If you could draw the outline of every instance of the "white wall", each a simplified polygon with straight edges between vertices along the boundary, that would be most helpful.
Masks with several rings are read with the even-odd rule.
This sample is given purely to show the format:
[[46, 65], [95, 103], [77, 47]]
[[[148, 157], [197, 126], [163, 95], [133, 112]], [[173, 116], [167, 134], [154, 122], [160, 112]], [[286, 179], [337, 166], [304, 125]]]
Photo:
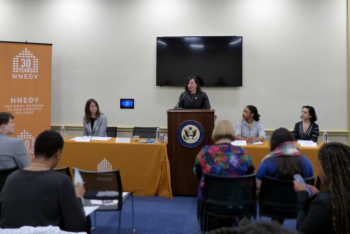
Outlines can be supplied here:
[[[156, 37], [165, 35], [184, 36], [238, 35], [243, 37], [243, 88], [205, 88], [212, 106], [218, 114], [218, 120], [229, 119], [234, 123], [241, 118], [241, 113], [245, 105], [252, 104], [257, 106], [262, 117], [261, 120], [266, 129], [273, 129], [281, 126], [292, 128], [299, 119], [301, 106], [306, 104], [313, 105], [316, 109], [321, 130], [347, 130], [346, 85], [346, 0], [167, 0], [47, 0], [0, 0], [0, 40], [53, 43], [52, 102], [52, 125], [82, 125], [83, 111], [86, 99], [95, 98], [106, 115], [111, 126], [155, 126], [166, 127], [166, 110], [174, 106], [182, 90], [181, 88], [155, 86], [156, 56]], [[135, 110], [119, 110], [119, 98], [135, 98]]]

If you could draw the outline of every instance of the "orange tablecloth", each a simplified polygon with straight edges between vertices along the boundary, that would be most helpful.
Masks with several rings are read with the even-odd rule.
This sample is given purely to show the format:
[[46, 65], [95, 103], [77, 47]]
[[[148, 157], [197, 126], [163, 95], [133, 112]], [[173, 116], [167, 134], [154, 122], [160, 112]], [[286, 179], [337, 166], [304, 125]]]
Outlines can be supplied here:
[[112, 165], [112, 170], [120, 169], [120, 172], [124, 191], [134, 192], [135, 195], [153, 196], [157, 195], [165, 197], [172, 198], [171, 182], [170, 177], [170, 168], [167, 153], [167, 143], [149, 144], [135, 142], [127, 143], [116, 143], [116, 137], [106, 141], [77, 142], [66, 139], [61, 159], [57, 167], [75, 167], [83, 170], [98, 171], [98, 166], [105, 159]]
[[[240, 146], [243, 148], [249, 153], [252, 159], [255, 168], [255, 172], [256, 172], [260, 165], [263, 158], [270, 153], [270, 148], [269, 141], [265, 141], [264, 140], [263, 145], [252, 145]], [[315, 175], [316, 178], [317, 176], [317, 162], [318, 152], [321, 147], [324, 144], [319, 142], [317, 147], [302, 147], [298, 144], [297, 144], [299, 148], [300, 154], [306, 155], [309, 159], [312, 164]]]

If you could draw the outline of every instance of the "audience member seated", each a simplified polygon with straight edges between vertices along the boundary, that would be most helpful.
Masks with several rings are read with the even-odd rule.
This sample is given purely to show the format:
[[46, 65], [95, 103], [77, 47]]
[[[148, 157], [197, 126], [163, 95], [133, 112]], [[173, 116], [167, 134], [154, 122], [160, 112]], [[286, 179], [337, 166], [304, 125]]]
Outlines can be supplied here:
[[[215, 127], [212, 134], [212, 139], [217, 144], [203, 147], [197, 156], [194, 168], [194, 172], [200, 180], [198, 191], [197, 216], [201, 224], [202, 210], [203, 191], [204, 183], [204, 174], [208, 174], [220, 176], [231, 177], [243, 176], [245, 175], [254, 173], [254, 167], [250, 155], [242, 148], [231, 145], [231, 142], [235, 140], [234, 129], [231, 123], [227, 120], [221, 120]], [[217, 218], [210, 216], [208, 226], [208, 230], [209, 230], [223, 226], [232, 226], [234, 219], [229, 219]]]
[[[314, 173], [312, 165], [308, 158], [304, 155], [301, 155], [298, 148], [295, 143], [292, 134], [285, 128], [277, 128], [273, 133], [270, 139], [270, 148], [271, 152], [264, 158], [260, 166], [257, 171], [256, 176], [256, 180], [257, 190], [260, 190], [262, 178], [265, 176], [286, 180], [294, 180], [293, 175], [300, 174], [304, 178], [314, 177]], [[279, 219], [279, 222], [283, 223], [283, 219]]]
[[24, 140], [9, 137], [8, 135], [13, 134], [15, 125], [13, 122], [14, 117], [11, 113], [5, 112], [0, 112], [0, 170], [10, 169], [17, 168], [23, 168], [29, 166], [31, 163], [28, 157], [27, 150], [23, 141]]
[[318, 164], [318, 175], [322, 183], [328, 186], [329, 189], [323, 192], [319, 192], [314, 186], [307, 185], [312, 194], [310, 197], [304, 186], [301, 182], [294, 181], [294, 187], [297, 194], [298, 205], [297, 214], [297, 225], [296, 227], [299, 232], [305, 234], [315, 234], [324, 233], [331, 234], [335, 233], [340, 234], [350, 234], [350, 176], [349, 172], [350, 164], [350, 147], [341, 143], [330, 143], [322, 146], [319, 152], [317, 166]]
[[260, 115], [256, 107], [252, 105], [249, 105], [244, 108], [242, 116], [242, 120], [238, 121], [235, 127], [235, 136], [237, 140], [246, 140], [247, 143], [251, 144], [255, 142], [264, 141], [266, 137], [266, 135], [263, 126], [260, 121]]
[[297, 234], [297, 233], [287, 228], [282, 227], [281, 225], [275, 222], [265, 222], [267, 221], [252, 222], [245, 218], [240, 221], [240, 222], [238, 227], [233, 228], [229, 228], [225, 227], [208, 232], [207, 234]]
[[89, 232], [90, 228], [90, 222], [85, 218], [85, 214], [82, 206], [81, 199], [86, 191], [82, 185], [78, 185], [74, 188], [71, 180], [68, 176], [55, 172], [53, 169], [59, 162], [64, 143], [63, 139], [59, 133], [54, 131], [44, 131], [37, 137], [34, 148], [35, 152], [35, 161], [29, 166], [14, 172], [8, 177], [0, 196], [0, 228], [19, 228], [23, 226], [58, 226], [61, 230], [74, 232], [83, 231]]
[[315, 110], [312, 106], [303, 106], [302, 108], [302, 112], [301, 117], [302, 121], [296, 123], [293, 131], [293, 135], [296, 140], [311, 140], [315, 142], [319, 141], [318, 140], [319, 134], [319, 126], [315, 123], [317, 120], [317, 118]]

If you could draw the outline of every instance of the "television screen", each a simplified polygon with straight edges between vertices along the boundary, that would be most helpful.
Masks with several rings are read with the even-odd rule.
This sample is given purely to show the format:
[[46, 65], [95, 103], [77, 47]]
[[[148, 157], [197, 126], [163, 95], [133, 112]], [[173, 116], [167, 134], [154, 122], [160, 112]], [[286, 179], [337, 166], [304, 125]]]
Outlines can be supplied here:
[[217, 86], [242, 87], [242, 50], [243, 40], [242, 36], [208, 36], [204, 37], [194, 36], [188, 37], [157, 37], [156, 86], [183, 86], [189, 76], [198, 76], [201, 86]]

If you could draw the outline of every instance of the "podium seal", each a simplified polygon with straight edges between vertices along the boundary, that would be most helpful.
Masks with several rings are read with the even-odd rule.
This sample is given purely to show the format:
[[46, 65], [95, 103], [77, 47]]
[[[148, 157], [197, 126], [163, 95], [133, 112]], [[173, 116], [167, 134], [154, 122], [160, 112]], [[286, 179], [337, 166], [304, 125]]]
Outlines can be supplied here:
[[185, 146], [185, 147], [192, 148], [196, 147], [201, 144], [204, 138], [204, 132], [203, 128], [199, 123], [195, 121], [190, 120], [183, 123], [182, 123], [178, 129], [177, 135], [179, 140], [181, 144]]

